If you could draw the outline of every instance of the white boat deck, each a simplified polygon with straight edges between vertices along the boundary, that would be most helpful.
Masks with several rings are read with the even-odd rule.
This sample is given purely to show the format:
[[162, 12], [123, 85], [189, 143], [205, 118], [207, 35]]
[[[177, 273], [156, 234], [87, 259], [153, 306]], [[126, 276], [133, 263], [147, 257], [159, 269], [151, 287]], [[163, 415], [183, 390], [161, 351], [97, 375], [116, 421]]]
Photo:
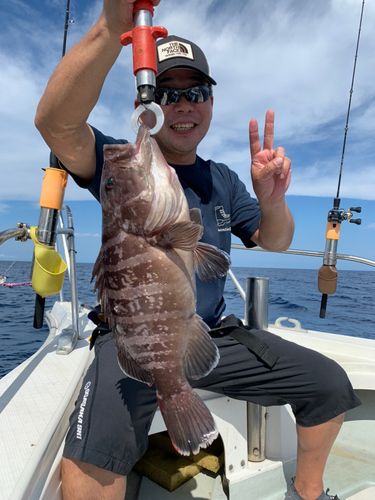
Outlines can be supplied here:
[[[128, 488], [125, 500], [143, 499], [154, 500], [186, 500], [190, 498], [195, 498], [199, 500], [229, 500], [222, 485], [221, 477], [218, 475], [215, 477], [207, 473], [200, 473], [200, 474], [171, 493], [162, 488], [145, 477], [141, 477], [132, 472], [128, 478]], [[345, 497], [340, 494], [340, 500], [374, 500], [375, 496], [375, 486], [369, 486], [369, 487], [350, 496]], [[255, 498], [262, 500], [284, 500], [286, 488], [276, 492], [270, 496], [265, 496], [257, 497], [254, 493], [253, 488], [249, 488], [248, 496], [242, 498], [245, 500]], [[338, 490], [331, 488], [330, 494], [336, 494]]]
[[[81, 319], [83, 339], [79, 340], [75, 350], [68, 355], [56, 355], [57, 335], [65, 328], [72, 324], [70, 312], [66, 307], [59, 310], [55, 309], [49, 317], [52, 326], [50, 335], [40, 350], [10, 373], [0, 380], [0, 460], [1, 466], [0, 479], [0, 500], [6, 500], [10, 498], [21, 498], [23, 488], [27, 477], [31, 478], [38, 469], [38, 482], [43, 480], [48, 472], [46, 468], [44, 450], [54, 436], [53, 445], [49, 447], [49, 454], [57, 450], [65, 435], [67, 420], [72, 409], [79, 384], [87, 365], [90, 354], [87, 338], [92, 330], [92, 324], [87, 318], [87, 311], [82, 312]], [[56, 331], [55, 324], [60, 324], [60, 329]], [[54, 312], [60, 316], [54, 317]]]
[[[0, 381], [0, 500], [61, 500], [60, 485], [60, 457], [69, 417], [84, 373], [93, 355], [88, 349], [88, 338], [94, 325], [87, 318], [87, 310], [81, 311], [80, 320], [82, 326], [81, 337], [74, 351], [68, 355], [56, 355], [56, 340], [61, 330], [72, 325], [69, 303], [58, 303], [48, 316], [51, 333], [41, 349]], [[327, 464], [325, 483], [342, 500], [375, 500], [375, 341], [271, 325], [270, 331], [307, 347], [316, 349], [339, 362], [346, 370], [355, 388], [364, 399], [364, 406], [350, 412]], [[295, 435], [294, 422], [288, 407], [268, 408], [266, 451], [267, 460], [259, 463], [247, 463], [246, 422], [246, 403], [199, 391], [215, 416], [224, 442], [226, 459], [225, 475], [230, 485], [231, 499], [247, 499], [251, 487], [251, 497], [263, 500], [282, 500], [294, 470], [295, 448]], [[149, 480], [131, 473], [126, 500], [185, 500], [189, 498], [220, 500], [226, 500], [220, 474], [201, 473], [170, 494]], [[166, 428], [158, 411], [150, 432], [158, 432]], [[46, 479], [52, 478], [49, 487], [45, 488]], [[239, 465], [246, 457], [246, 466]]]

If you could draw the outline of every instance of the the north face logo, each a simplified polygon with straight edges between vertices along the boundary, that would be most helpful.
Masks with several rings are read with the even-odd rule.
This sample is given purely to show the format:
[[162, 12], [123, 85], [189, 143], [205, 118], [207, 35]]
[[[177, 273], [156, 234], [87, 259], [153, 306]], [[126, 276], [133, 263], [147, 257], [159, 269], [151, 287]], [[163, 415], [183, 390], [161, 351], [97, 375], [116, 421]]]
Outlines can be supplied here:
[[215, 215], [219, 231], [229, 231], [232, 229], [230, 228], [231, 222], [231, 218], [230, 214], [226, 214], [226, 213], [223, 206], [216, 206], [215, 209]]
[[185, 48], [183, 44], [179, 43], [178, 45], [178, 49], [176, 46], [174, 49], [174, 50], [181, 52], [185, 54], [189, 53], [188, 52], [187, 48], [186, 47]]
[[180, 57], [189, 59], [194, 60], [194, 58], [191, 45], [190, 44], [178, 41], [173, 42], [169, 42], [159, 45], [157, 48], [159, 62], [172, 58], [176, 57]]

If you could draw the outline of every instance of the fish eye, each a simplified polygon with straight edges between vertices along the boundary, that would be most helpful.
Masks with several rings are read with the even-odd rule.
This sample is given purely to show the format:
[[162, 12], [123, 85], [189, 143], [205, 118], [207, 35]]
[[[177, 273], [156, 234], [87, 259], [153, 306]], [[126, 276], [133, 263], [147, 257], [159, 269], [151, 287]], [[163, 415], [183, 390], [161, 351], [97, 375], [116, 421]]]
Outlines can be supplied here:
[[107, 179], [105, 186], [107, 189], [111, 189], [113, 188], [115, 184], [115, 180], [111, 177]]

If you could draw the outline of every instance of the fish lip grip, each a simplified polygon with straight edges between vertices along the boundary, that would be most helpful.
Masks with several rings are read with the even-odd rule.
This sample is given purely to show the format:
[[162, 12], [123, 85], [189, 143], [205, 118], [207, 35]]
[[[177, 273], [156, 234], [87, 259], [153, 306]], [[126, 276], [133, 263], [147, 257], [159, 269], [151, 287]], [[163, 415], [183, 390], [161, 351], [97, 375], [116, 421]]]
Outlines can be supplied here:
[[150, 135], [154, 135], [158, 133], [161, 129], [164, 123], [164, 114], [159, 105], [154, 102], [149, 102], [151, 103], [143, 104], [139, 105], [133, 113], [131, 117], [131, 126], [134, 133], [138, 134], [139, 122], [139, 118], [144, 112], [148, 110], [153, 112], [156, 119], [156, 123], [154, 127], [150, 131]]
[[154, 113], [156, 120], [156, 124], [150, 131], [151, 135], [154, 135], [160, 131], [164, 122], [164, 115], [160, 106], [155, 103], [154, 97], [156, 85], [157, 64], [156, 57], [155, 41], [162, 37], [164, 38], [169, 34], [165, 28], [160, 26], [152, 27], [153, 6], [151, 0], [137, 0], [134, 5], [133, 12], [135, 22], [135, 26], [132, 31], [124, 33], [120, 36], [120, 42], [125, 46], [132, 44], [133, 62], [133, 72], [136, 78], [137, 98], [140, 105], [134, 112], [131, 118], [131, 126], [136, 135], [138, 132], [138, 122], [141, 114], [148, 110]]

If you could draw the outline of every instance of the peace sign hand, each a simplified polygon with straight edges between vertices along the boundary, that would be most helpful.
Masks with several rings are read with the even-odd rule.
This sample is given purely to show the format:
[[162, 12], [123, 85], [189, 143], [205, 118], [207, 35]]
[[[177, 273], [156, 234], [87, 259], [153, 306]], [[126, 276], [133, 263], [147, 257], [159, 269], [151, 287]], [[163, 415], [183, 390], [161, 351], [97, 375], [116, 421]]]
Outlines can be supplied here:
[[258, 122], [254, 119], [251, 120], [249, 126], [249, 134], [251, 158], [251, 174], [254, 191], [260, 205], [265, 203], [269, 205], [277, 204], [285, 195], [290, 183], [291, 177], [291, 160], [285, 156], [284, 148], [279, 147], [273, 150], [274, 130], [274, 112], [270, 109], [266, 114], [264, 135], [263, 150], [261, 148], [258, 130]]

